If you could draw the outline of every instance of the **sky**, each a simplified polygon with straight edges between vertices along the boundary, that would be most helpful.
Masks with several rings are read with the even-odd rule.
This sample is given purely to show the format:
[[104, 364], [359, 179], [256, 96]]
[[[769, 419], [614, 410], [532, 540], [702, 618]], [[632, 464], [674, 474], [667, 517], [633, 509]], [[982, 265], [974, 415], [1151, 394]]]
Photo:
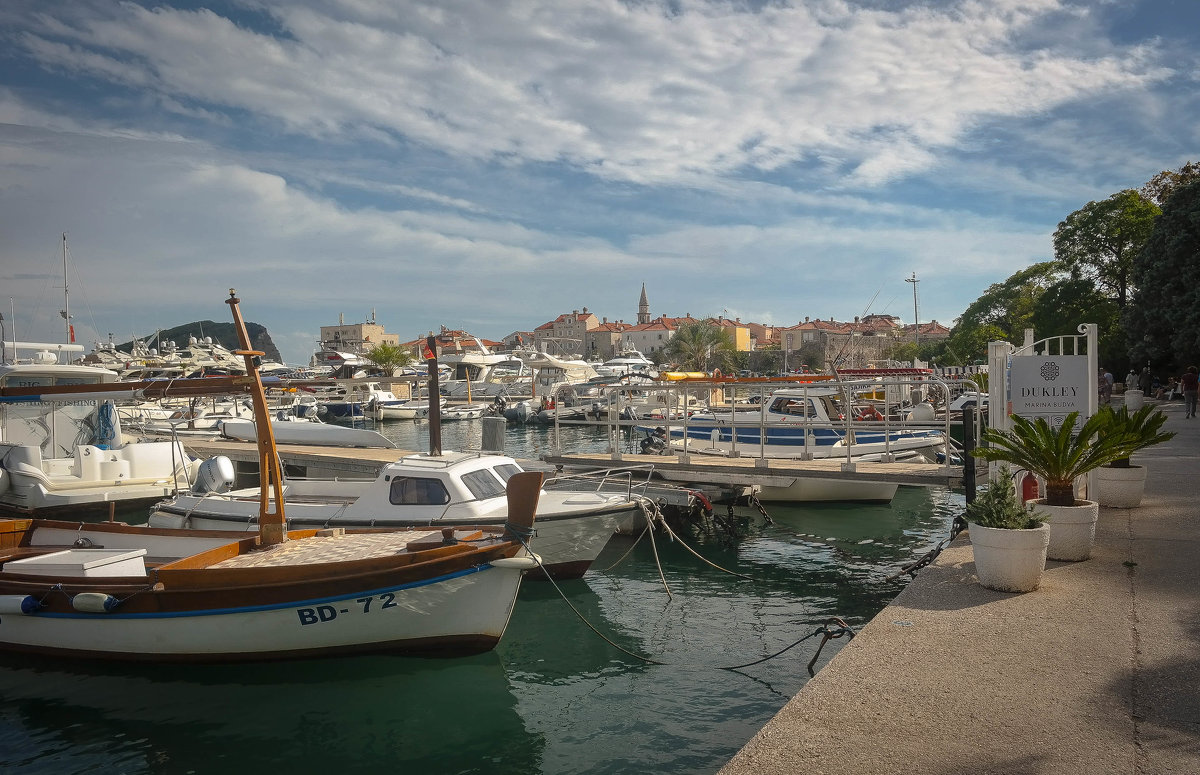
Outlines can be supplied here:
[[585, 307], [602, 319], [634, 321], [643, 282], [654, 316], [723, 316], [781, 327], [814, 318], [891, 314], [908, 323], [931, 319], [950, 325], [988, 286], [1053, 255], [1052, 233], [1068, 213], [1200, 157], [1200, 3], [1193, 0], [820, 0], [713, 2], [702, 0], [317, 0], [136, 3], [110, 0], [6, 0], [0, 6], [0, 303], [9, 339], [63, 342], [64, 232], [67, 236], [66, 284], [77, 341], [125, 340], [194, 320], [230, 320], [224, 298], [236, 287], [246, 319], [264, 324], [289, 363], [308, 363], [321, 326], [376, 320], [408, 340], [445, 326], [495, 340]]

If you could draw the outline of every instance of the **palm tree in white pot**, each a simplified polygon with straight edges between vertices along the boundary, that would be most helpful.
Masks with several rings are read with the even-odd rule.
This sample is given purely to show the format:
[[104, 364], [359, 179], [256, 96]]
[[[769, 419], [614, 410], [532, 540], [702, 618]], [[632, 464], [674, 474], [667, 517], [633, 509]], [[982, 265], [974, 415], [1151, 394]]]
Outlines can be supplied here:
[[1104, 435], [1119, 435], [1124, 439], [1125, 455], [1097, 469], [1098, 492], [1097, 501], [1105, 507], [1130, 508], [1140, 505], [1143, 494], [1147, 470], [1142, 466], [1132, 464], [1130, 457], [1135, 452], [1167, 441], [1174, 437], [1174, 432], [1162, 432], [1161, 428], [1167, 419], [1165, 414], [1152, 405], [1146, 405], [1131, 413], [1126, 405], [1115, 411], [1112, 407], [1104, 407], [1099, 414], [1107, 420], [1100, 433]]
[[1078, 561], [1090, 558], [1098, 511], [1098, 502], [1089, 500], [1076, 500], [1074, 492], [1075, 480], [1091, 471], [1126, 455], [1123, 435], [1099, 433], [1108, 421], [1105, 416], [1098, 414], [1092, 417], [1075, 434], [1078, 412], [1071, 412], [1056, 430], [1042, 416], [1030, 421], [1017, 415], [1012, 416], [1012, 430], [985, 429], [981, 436], [982, 445], [972, 453], [985, 460], [1007, 462], [1032, 473], [1045, 483], [1046, 497], [1034, 501], [1037, 507], [1047, 513], [1051, 531], [1047, 559]]
[[1038, 588], [1044, 571], [1051, 529], [1044, 522], [1046, 515], [1032, 510], [1018, 499], [1014, 491], [1011, 474], [1007, 466], [1002, 466], [996, 479], [991, 482], [985, 491], [968, 504], [964, 513], [973, 550], [977, 577], [981, 585], [990, 589], [1009, 592], [1028, 592]]

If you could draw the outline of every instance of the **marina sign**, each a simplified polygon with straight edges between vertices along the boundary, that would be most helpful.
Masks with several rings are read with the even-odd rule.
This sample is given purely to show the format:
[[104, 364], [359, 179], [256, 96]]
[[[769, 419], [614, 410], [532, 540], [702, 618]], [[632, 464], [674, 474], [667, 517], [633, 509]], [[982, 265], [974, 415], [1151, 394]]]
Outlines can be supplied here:
[[1089, 414], [1089, 393], [1090, 387], [1087, 356], [1015, 356], [1011, 358], [1009, 374], [1009, 395], [1010, 413], [1030, 419], [1043, 416], [1054, 426], [1060, 425], [1069, 413], [1076, 411], [1085, 417]]

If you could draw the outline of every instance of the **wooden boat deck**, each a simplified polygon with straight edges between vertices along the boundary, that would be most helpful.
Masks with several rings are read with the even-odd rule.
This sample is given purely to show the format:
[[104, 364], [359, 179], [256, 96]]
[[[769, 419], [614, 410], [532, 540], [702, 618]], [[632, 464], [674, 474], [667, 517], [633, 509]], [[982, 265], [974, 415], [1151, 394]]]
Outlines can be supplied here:
[[440, 530], [430, 531], [410, 531], [390, 533], [347, 534], [330, 531], [331, 535], [319, 535], [308, 538], [293, 540], [264, 549], [226, 559], [214, 564], [210, 568], [278, 567], [339, 562], [389, 556], [405, 553], [411, 543], [442, 536]]

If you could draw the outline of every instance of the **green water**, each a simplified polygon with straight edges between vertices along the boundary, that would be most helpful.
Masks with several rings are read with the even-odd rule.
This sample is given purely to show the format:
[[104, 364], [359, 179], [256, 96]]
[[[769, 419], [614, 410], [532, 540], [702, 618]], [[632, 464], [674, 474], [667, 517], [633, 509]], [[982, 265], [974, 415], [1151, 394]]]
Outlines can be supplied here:
[[[754, 661], [796, 642], [832, 615], [858, 628], [896, 596], [903, 584], [886, 577], [944, 537], [963, 497], [940, 489], [902, 488], [891, 506], [771, 506], [772, 525], [747, 510], [745, 535], [731, 544], [694, 531], [682, 539], [711, 563], [752, 577], [739, 579], [699, 560], [678, 543], [616, 538], [584, 578], [555, 587], [547, 582], [524, 584], [508, 630], [496, 651], [476, 657], [438, 660], [383, 656], [242, 666], [109, 666], [9, 657], [0, 662], [0, 773], [391, 773], [715, 773], [803, 684], [819, 638], [812, 638], [768, 662], [732, 672], [717, 668]], [[606, 642], [588, 624], [621, 648], [665, 664], [645, 664]], [[817, 669], [845, 643], [844, 638], [826, 644]], [[659, 563], [672, 597], [659, 577]]]

